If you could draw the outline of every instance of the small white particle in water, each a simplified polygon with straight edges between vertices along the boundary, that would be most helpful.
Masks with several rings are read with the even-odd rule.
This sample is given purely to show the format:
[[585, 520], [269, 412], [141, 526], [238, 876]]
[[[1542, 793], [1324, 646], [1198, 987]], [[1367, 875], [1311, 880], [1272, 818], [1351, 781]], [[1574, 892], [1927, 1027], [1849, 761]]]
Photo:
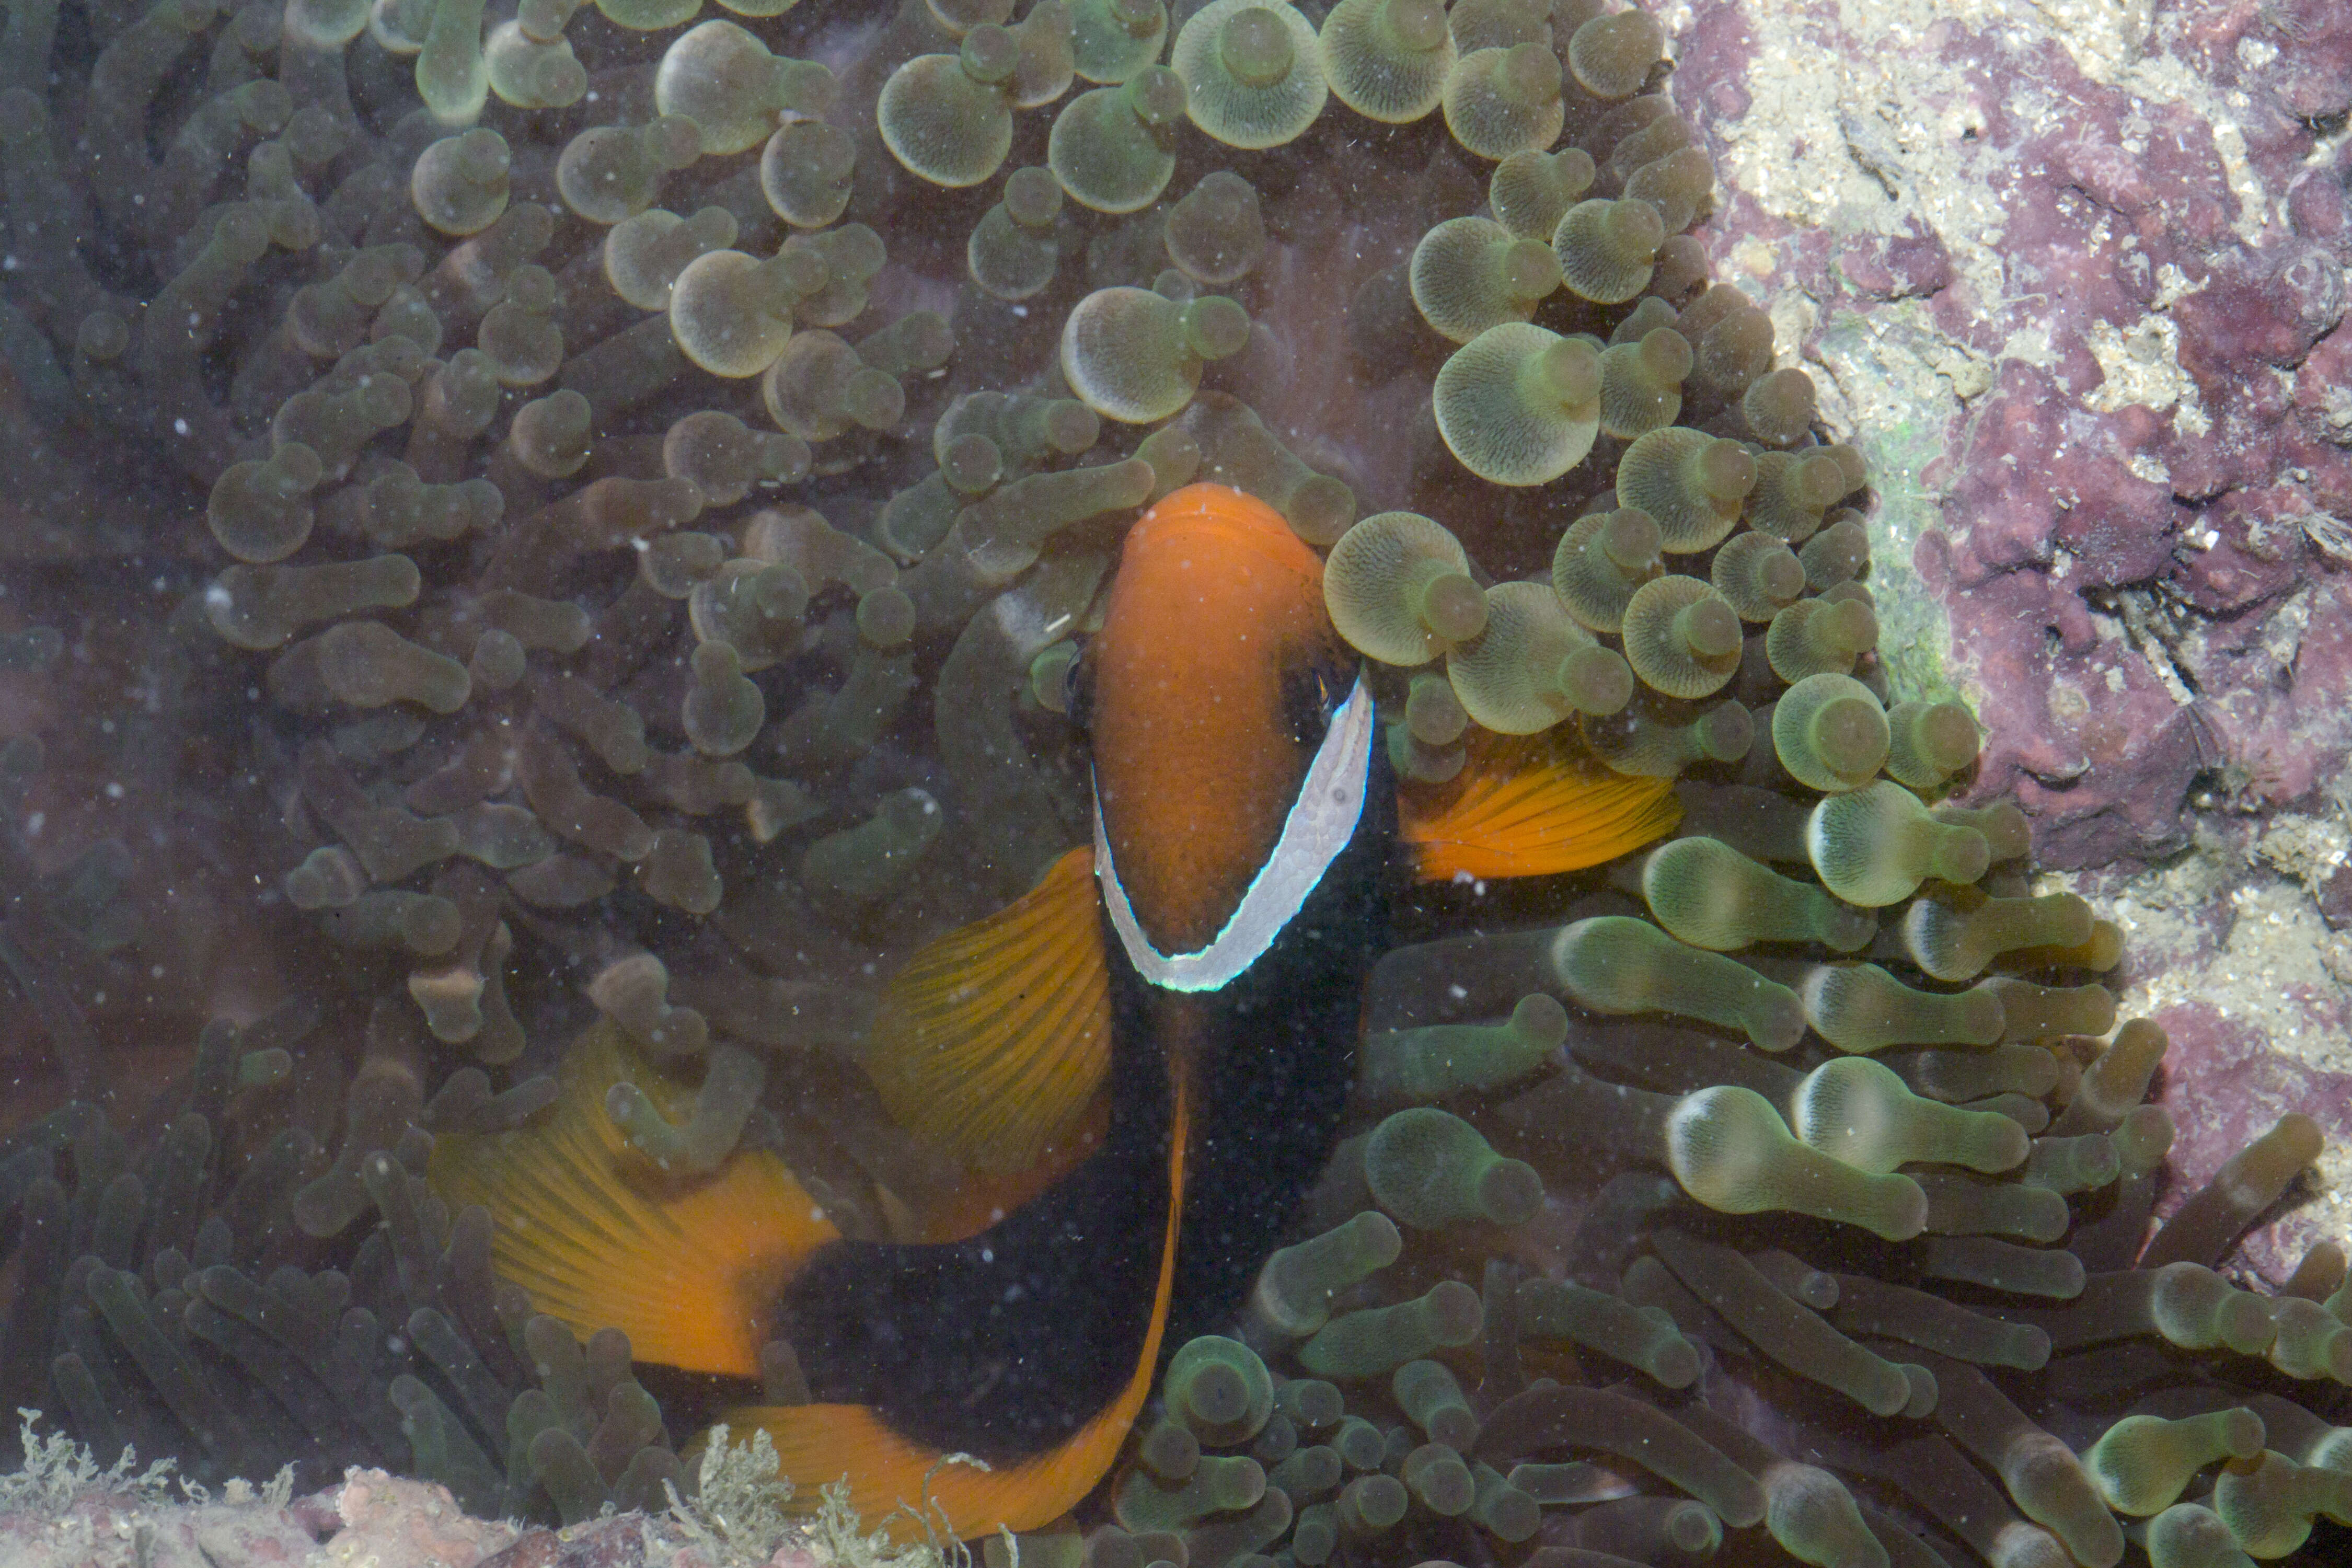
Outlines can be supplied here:
[[108, 798], [113, 800], [123, 799], [126, 793], [123, 786], [118, 782], [110, 782], [104, 787], [104, 792]]
[[161, 979], [164, 976], [165, 972], [164, 967], [159, 964], [151, 967], [151, 978]]
[[1466, 988], [1456, 983], [1447, 985], [1447, 992], [1451, 1000], [1458, 1001], [1465, 1000], [1469, 994]]
[[29, 815], [26, 822], [25, 831], [27, 837], [35, 837], [39, 835], [45, 826], [46, 817], [45, 812], [36, 811]]
[[175, 434], [185, 437], [190, 432], [190, 427], [185, 418], [174, 418], [173, 426]]
[[992, 1247], [983, 1247], [981, 1250], [981, 1260], [985, 1264], [993, 1264], [993, 1252]]

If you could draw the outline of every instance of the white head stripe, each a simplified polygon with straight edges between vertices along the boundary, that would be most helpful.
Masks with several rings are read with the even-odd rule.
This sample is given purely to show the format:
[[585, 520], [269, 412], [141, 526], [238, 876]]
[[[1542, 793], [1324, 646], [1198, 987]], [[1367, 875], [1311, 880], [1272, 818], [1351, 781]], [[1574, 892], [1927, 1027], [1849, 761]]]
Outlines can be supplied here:
[[1109, 919], [1136, 970], [1150, 984], [1177, 992], [1216, 991], [1241, 974], [1272, 945], [1354, 836], [1364, 805], [1374, 733], [1374, 703], [1360, 675], [1348, 699], [1335, 713], [1273, 849], [1226, 923], [1207, 946], [1194, 952], [1168, 956], [1155, 950], [1139, 924], [1114, 866], [1097, 796], [1095, 814], [1095, 866]]

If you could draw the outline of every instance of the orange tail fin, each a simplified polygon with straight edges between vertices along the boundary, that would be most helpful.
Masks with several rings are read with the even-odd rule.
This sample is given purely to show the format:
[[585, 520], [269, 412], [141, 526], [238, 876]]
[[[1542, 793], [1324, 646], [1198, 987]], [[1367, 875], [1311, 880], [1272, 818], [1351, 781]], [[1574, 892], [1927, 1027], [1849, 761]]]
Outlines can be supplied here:
[[1017, 1465], [996, 1470], [940, 1454], [897, 1435], [865, 1406], [842, 1405], [749, 1407], [727, 1413], [730, 1427], [765, 1429], [778, 1451], [782, 1470], [808, 1500], [824, 1485], [846, 1480], [850, 1502], [868, 1529], [883, 1528], [903, 1545], [923, 1539], [927, 1527], [955, 1540], [1038, 1529], [1067, 1513], [1108, 1473], [1151, 1389], [1172, 1295], [1189, 1129], [1187, 1087], [1181, 1075], [1176, 1079], [1170, 1178], [1171, 1196], [1151, 1316], [1136, 1367], [1117, 1397], [1063, 1444]]
[[1400, 837], [1413, 853], [1416, 874], [1424, 880], [1447, 880], [1458, 876], [1488, 879], [1554, 874], [1605, 863], [1669, 833], [1681, 819], [1671, 780], [1620, 775], [1586, 752], [1569, 731], [1558, 729], [1530, 737], [1487, 737], [1475, 743], [1463, 773], [1444, 786], [1409, 786], [1401, 794]]
[[616, 1082], [633, 1082], [667, 1115], [680, 1121], [691, 1110], [691, 1092], [654, 1071], [607, 1024], [589, 1029], [563, 1059], [557, 1103], [536, 1122], [510, 1132], [437, 1137], [428, 1170], [434, 1188], [455, 1208], [482, 1204], [493, 1215], [493, 1258], [499, 1276], [525, 1289], [536, 1309], [563, 1321], [582, 1337], [609, 1326], [627, 1332], [635, 1359], [692, 1370], [757, 1377], [767, 1315], [787, 1279], [810, 1254], [839, 1234], [772, 1152], [740, 1152], [707, 1178], [667, 1175], [632, 1148], [604, 1110], [605, 1094]]

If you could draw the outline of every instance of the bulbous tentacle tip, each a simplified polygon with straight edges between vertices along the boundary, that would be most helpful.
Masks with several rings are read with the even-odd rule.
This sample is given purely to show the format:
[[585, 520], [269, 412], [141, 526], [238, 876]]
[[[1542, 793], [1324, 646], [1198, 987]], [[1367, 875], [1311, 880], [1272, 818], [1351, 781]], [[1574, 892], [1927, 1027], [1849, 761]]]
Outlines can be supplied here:
[[1558, 138], [1566, 118], [1562, 72], [1558, 56], [1549, 45], [1529, 40], [1501, 47], [1482, 47], [1461, 54], [1445, 78], [1440, 100], [1449, 132], [1462, 149], [1476, 156], [1499, 161], [1517, 153], [1549, 148]]
[[1191, 402], [1206, 363], [1235, 354], [1247, 344], [1251, 324], [1245, 311], [1229, 297], [1211, 296], [1178, 302], [1152, 289], [1122, 287], [1097, 290], [1079, 302], [1066, 321], [1060, 342], [1062, 373], [1077, 397], [1102, 416], [1131, 425], [1174, 417]]
[[1421, 120], [1440, 108], [1448, 78], [1459, 56], [1441, 0], [1340, 0], [1325, 17], [1319, 35], [1321, 62], [1333, 96], [1365, 118], [1389, 124], [1403, 124]]
[[1409, 512], [1386, 512], [1358, 521], [1333, 547], [1324, 571], [1324, 599], [1340, 636], [1369, 657], [1406, 668], [1424, 664], [1454, 645], [1468, 642], [1487, 627], [1488, 600], [1471, 577], [1468, 558], [1452, 534], [1432, 520]]
[[1185, 21], [1171, 48], [1170, 63], [1187, 90], [1187, 114], [1201, 132], [1224, 144], [1248, 151], [1285, 146], [1305, 133], [1319, 116], [1328, 94], [1315, 26], [1290, 5], [1257, 0], [1212, 0]]
[[1543, 584], [1507, 583], [1486, 591], [1486, 624], [1476, 634], [1461, 640], [1446, 654], [1446, 674], [1463, 710], [1485, 728], [1503, 733], [1531, 734], [1581, 712], [1603, 715], [1622, 710], [1632, 696], [1632, 681], [1622, 656], [1601, 647], [1566, 611], [1551, 590]]
[[1657, 20], [1643, 10], [1636, 9], [1593, 17], [1579, 26], [1568, 39], [1566, 56], [1570, 70], [1579, 87], [1598, 100], [1627, 99], [1642, 89], [1662, 58], [1665, 34]]
[[1507, 322], [1487, 328], [1453, 354], [1440, 370], [1433, 393], [1433, 409], [1440, 436], [1464, 467], [1490, 482], [1521, 487], [1544, 484], [1568, 472], [1590, 452], [1600, 427], [1601, 355], [1590, 343], [1523, 322]]
[[1165, 189], [1176, 168], [1172, 123], [1184, 114], [1190, 95], [1182, 79], [1168, 67], [1150, 64], [1118, 86], [1095, 89], [1070, 100], [1056, 117], [1048, 139], [1047, 166], [1070, 199], [1092, 210], [1115, 215], [1135, 212], [1150, 205]]
[[992, 175], [1009, 154], [1013, 135], [1013, 103], [1005, 84], [1015, 61], [1014, 47], [1004, 28], [990, 25], [968, 34], [958, 55], [923, 55], [900, 67], [886, 83], [875, 110], [883, 144], [907, 171], [936, 185], [957, 189], [977, 184]]

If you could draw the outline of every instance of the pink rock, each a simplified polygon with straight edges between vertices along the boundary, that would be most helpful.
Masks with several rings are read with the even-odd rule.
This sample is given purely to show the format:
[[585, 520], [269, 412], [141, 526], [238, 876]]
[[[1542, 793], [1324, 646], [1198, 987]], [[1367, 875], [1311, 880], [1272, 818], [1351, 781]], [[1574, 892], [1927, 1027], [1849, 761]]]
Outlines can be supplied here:
[[[1923, 299], [1935, 331], [1990, 373], [1965, 398], [1923, 406], [1916, 447], [1948, 455], [1895, 483], [1942, 489], [1942, 504], [1906, 524], [1918, 581], [1949, 621], [1951, 673], [1993, 731], [1980, 788], [2016, 790], [2034, 816], [2043, 863], [2079, 867], [2171, 854], [2190, 839], [2190, 790], [2203, 773], [2234, 763], [2280, 786], [2308, 786], [2352, 765], [2352, 747], [2319, 712], [2337, 663], [2324, 632], [2283, 670], [2261, 626], [2309, 589], [2317, 628], [2336, 563], [2306, 542], [2352, 517], [2352, 333], [2342, 328], [2352, 242], [2352, 157], [2315, 157], [2314, 104], [2352, 92], [2352, 9], [2323, 1], [2186, 0], [2147, 41], [2208, 94], [2087, 73], [2084, 38], [2061, 39], [2025, 5], [1940, 19], [1923, 44], [1906, 41], [1902, 85], [1924, 141], [1855, 155], [1858, 162], [1894, 160], [1886, 216], [1808, 235], [1771, 208], [1789, 181], [1742, 190], [1741, 172], [1784, 131], [1759, 121], [1777, 102], [1755, 88], [1794, 39], [1872, 62], [1892, 38], [1867, 16], [1811, 7], [1797, 17], [1750, 0], [1701, 0], [1680, 39], [1674, 87], [1703, 134], [1727, 135], [1721, 105], [1741, 102], [1740, 156], [1721, 158], [1729, 196], [1706, 233], [1724, 271], [1769, 300], [1801, 293], [1819, 303], [1822, 327], [1915, 336]], [[1981, 291], [1988, 248], [1998, 258], [1999, 291]]]
[[2352, 200], [2348, 200], [2342, 174], [2335, 169], [2309, 170], [2297, 178], [2288, 193], [2289, 216], [2297, 232], [2305, 237], [2340, 245], [2352, 232]]
[[2181, 360], [2192, 373], [2220, 380], [2237, 375], [2252, 363], [2296, 365], [2319, 338], [2333, 328], [2345, 309], [2341, 269], [2326, 247], [2297, 244], [2263, 254], [2235, 252], [2205, 289], [2179, 300], [2173, 312], [2181, 331]]
[[2320, 120], [2343, 113], [2352, 106], [2352, 14], [2335, 0], [2274, 0], [2263, 6], [2263, 24], [2258, 35], [2282, 50], [2270, 80], [2263, 83], [2294, 114]]
[[477, 1521], [467, 1517], [443, 1486], [391, 1476], [383, 1470], [352, 1468], [335, 1495], [337, 1513], [342, 1526], [322, 1547], [326, 1563], [360, 1568], [373, 1562], [376, 1568], [471, 1568], [516, 1541], [514, 1527], [502, 1522]]
[[2316, 510], [2310, 497], [2299, 485], [2284, 484], [2262, 489], [2232, 491], [2185, 529], [2166, 581], [2183, 600], [2212, 614], [2233, 614], [2288, 592], [2303, 579], [2310, 552], [2300, 521]]
[[2315, 347], [2296, 373], [2293, 399], [2299, 417], [2311, 436], [2323, 442], [2352, 442], [2352, 333], [2340, 327]]
[[1950, 258], [1939, 237], [1914, 222], [1903, 234], [1892, 237], [1861, 237], [1846, 241], [1839, 254], [1837, 264], [1853, 288], [1883, 300], [1929, 296], [1947, 287], [1952, 279]]
[[[690, 1528], [671, 1514], [632, 1511], [607, 1515], [556, 1529], [534, 1526], [509, 1539], [511, 1543], [478, 1563], [474, 1568], [724, 1568], [724, 1563], [740, 1560], [716, 1548], [703, 1531]], [[793, 1548], [777, 1552], [773, 1562], [784, 1564]], [[814, 1559], [804, 1555], [803, 1568], [815, 1568]]]
[[58, 1506], [0, 1514], [0, 1561], [14, 1568], [126, 1568], [137, 1563], [147, 1568], [259, 1568], [268, 1564], [310, 1564], [318, 1548], [314, 1539], [290, 1509], [277, 1508], [233, 1489], [218, 1501], [180, 1500], [159, 1489], [139, 1493], [98, 1487], [83, 1489]]
[[[2352, 1078], [2311, 1068], [2275, 1050], [2245, 1025], [2202, 1003], [2186, 1003], [2159, 1010], [2154, 1017], [2172, 1040], [2162, 1070], [2162, 1101], [2173, 1108], [2178, 1131], [2156, 1209], [2160, 1218], [2213, 1177], [2222, 1163], [2268, 1130], [2287, 1111], [2319, 1112], [2352, 1102]], [[2333, 1230], [2325, 1215], [2290, 1215], [2278, 1225], [2251, 1236], [2241, 1251], [2244, 1261], [2273, 1279], [2289, 1272], [2305, 1247]], [[2352, 1028], [2352, 1010], [2340, 999], [2313, 998], [2315, 1027]]]

